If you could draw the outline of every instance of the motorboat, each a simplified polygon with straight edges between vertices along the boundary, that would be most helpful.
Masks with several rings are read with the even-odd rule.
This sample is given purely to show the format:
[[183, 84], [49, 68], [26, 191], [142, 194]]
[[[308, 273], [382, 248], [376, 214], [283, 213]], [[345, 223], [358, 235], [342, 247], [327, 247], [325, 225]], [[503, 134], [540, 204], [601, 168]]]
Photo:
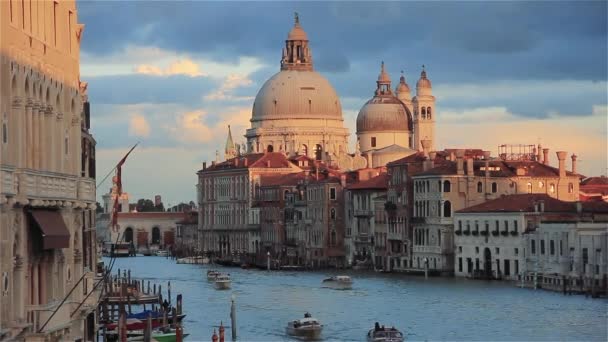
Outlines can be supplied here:
[[219, 290], [230, 289], [231, 285], [231, 279], [229, 275], [230, 274], [220, 274], [215, 277], [214, 284], [215, 288]]
[[352, 280], [349, 276], [339, 275], [335, 276], [325, 279], [322, 281], [323, 287], [326, 287], [336, 289], [344, 290], [348, 289], [352, 289], [352, 285], [353, 281]]
[[168, 251], [164, 250], [159, 250], [156, 252], [156, 256], [167, 257], [168, 255]]
[[310, 340], [320, 340], [323, 326], [318, 320], [314, 318], [308, 313], [306, 313], [303, 319], [300, 319], [288, 322], [286, 329], [286, 334], [293, 336]]
[[394, 327], [388, 328], [381, 326], [377, 323], [376, 323], [374, 328], [369, 331], [367, 335], [367, 342], [401, 342], [405, 341], [403, 333]]
[[207, 273], [207, 280], [210, 281], [215, 281], [216, 277], [220, 275], [221, 273], [215, 270], [208, 270]]

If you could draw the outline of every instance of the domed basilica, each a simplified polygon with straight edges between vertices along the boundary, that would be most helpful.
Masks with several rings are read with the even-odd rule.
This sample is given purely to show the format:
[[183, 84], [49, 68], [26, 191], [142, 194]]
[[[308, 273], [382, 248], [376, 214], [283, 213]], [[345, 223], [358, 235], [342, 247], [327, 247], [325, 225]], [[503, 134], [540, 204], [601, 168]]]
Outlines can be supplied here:
[[[416, 86], [416, 96], [411, 98], [410, 89], [403, 74], [394, 92], [391, 88], [391, 80], [382, 63], [373, 97], [363, 105], [357, 117], [356, 125], [357, 145], [354, 153], [349, 153], [348, 142], [349, 133], [344, 124], [340, 99], [329, 81], [313, 69], [313, 58], [307, 35], [303, 29], [296, 14], [294, 27], [289, 33], [282, 52], [280, 71], [267, 80], [257, 94], [252, 108], [251, 128], [247, 129], [245, 136], [247, 140], [246, 153], [283, 152], [290, 156], [304, 155], [317, 160], [322, 160], [344, 170], [383, 166], [392, 161], [422, 150], [421, 140], [429, 140], [434, 151], [435, 99], [432, 95], [432, 87], [424, 69]], [[226, 158], [232, 156], [235, 150], [230, 136], [226, 148]]]

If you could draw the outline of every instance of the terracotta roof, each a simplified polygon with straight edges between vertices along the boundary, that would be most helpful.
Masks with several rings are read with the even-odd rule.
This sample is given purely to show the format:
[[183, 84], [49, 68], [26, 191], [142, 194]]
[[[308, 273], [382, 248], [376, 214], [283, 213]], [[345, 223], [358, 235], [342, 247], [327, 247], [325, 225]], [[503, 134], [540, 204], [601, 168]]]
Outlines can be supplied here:
[[219, 170], [254, 168], [286, 168], [294, 166], [282, 152], [269, 152], [267, 153], [254, 153], [228, 159], [228, 160], [209, 166], [204, 170], [199, 170], [199, 172], [203, 172]]
[[118, 213], [118, 217], [124, 219], [128, 218], [151, 219], [181, 219], [185, 217], [187, 213], [181, 212], [131, 212], [127, 213]]
[[305, 179], [305, 175], [302, 171], [302, 173], [295, 173], [279, 175], [262, 175], [260, 179], [260, 187], [279, 186], [294, 186]]
[[[386, 165], [389, 166], [393, 166], [406, 164], [413, 163], [422, 162], [426, 159], [423, 152], [421, 151], [405, 157], [391, 162]], [[442, 151], [436, 151], [436, 157], [434, 161], [436, 164], [447, 160], [451, 153], [456, 154], [457, 149], [445, 149]], [[479, 149], [465, 149], [465, 158], [469, 158], [480, 159], [483, 155], [483, 150]]]
[[608, 177], [604, 176], [599, 176], [601, 177], [589, 177], [581, 181], [581, 189], [582, 187], [583, 186], [607, 186], [608, 188]]
[[[535, 212], [535, 204], [540, 201], [544, 201], [544, 212], [577, 212], [576, 202], [568, 202], [559, 200], [551, 197], [546, 194], [516, 194], [505, 196], [476, 205], [457, 211], [457, 213], [472, 213], [495, 212]], [[595, 212], [608, 213], [608, 203], [596, 202], [582, 202], [582, 209], [586, 212]]]
[[386, 190], [388, 187], [388, 183], [389, 177], [387, 173], [384, 173], [372, 178], [366, 180], [357, 182], [350, 185], [347, 188], [351, 190]]

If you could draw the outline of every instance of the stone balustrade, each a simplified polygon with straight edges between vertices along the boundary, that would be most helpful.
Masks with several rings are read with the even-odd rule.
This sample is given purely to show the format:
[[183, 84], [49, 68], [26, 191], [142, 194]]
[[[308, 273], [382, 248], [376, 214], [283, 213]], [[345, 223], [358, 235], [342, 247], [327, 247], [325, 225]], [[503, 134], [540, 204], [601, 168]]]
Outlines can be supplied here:
[[48, 205], [62, 205], [64, 201], [85, 202], [88, 204], [95, 202], [95, 183], [94, 179], [88, 178], [83, 178], [71, 175], [24, 169], [15, 169], [9, 166], [3, 165], [0, 170], [1, 192], [1, 196], [3, 200], [9, 197], [13, 197], [20, 201], [43, 201]]

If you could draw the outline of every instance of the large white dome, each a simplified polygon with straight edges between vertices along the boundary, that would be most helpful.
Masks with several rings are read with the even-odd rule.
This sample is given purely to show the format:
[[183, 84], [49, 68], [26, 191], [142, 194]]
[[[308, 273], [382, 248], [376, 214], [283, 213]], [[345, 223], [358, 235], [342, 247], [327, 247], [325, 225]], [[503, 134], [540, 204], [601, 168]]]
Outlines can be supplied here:
[[327, 79], [317, 72], [313, 71], [282, 70], [267, 80], [258, 93], [255, 99], [252, 112], [252, 121], [258, 121], [272, 119], [321, 119], [325, 118], [342, 120], [342, 111], [338, 95]]

